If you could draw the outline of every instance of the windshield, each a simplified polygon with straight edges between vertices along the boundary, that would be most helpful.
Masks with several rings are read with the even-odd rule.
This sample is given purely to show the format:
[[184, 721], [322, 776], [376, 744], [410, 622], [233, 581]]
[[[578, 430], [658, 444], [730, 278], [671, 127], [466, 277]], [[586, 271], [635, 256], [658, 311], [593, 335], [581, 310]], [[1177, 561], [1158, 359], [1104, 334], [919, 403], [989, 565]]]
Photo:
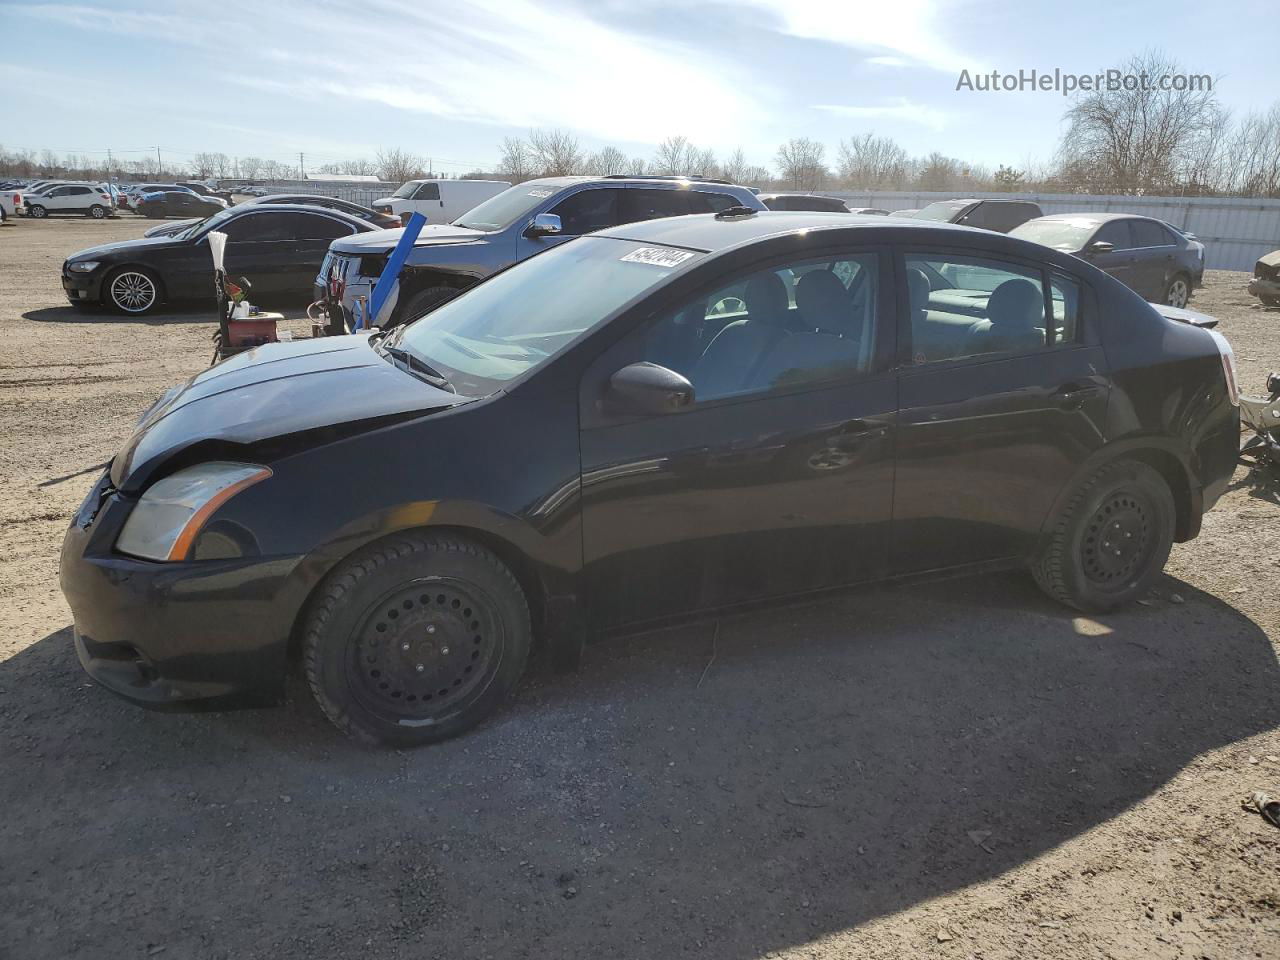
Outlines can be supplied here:
[[530, 215], [533, 210], [562, 188], [563, 184], [529, 181], [507, 189], [463, 214], [455, 221], [456, 225], [486, 232], [494, 232], [502, 230], [519, 220]]
[[1038, 243], [1056, 249], [1066, 251], [1074, 251], [1082, 249], [1088, 239], [1098, 227], [1098, 221], [1086, 218], [1065, 218], [1061, 219], [1043, 219], [1028, 221], [1009, 232], [1010, 236]]
[[964, 201], [939, 201], [923, 207], [911, 216], [915, 218], [942, 221], [949, 221], [957, 214], [967, 208], [970, 204]]
[[438, 371], [461, 395], [478, 396], [491, 394], [513, 379], [540, 366], [636, 296], [662, 283], [667, 276], [699, 254], [674, 248], [603, 237], [587, 237], [570, 241], [507, 269], [408, 326], [395, 343]]
[[411, 198], [423, 181], [410, 181], [405, 183], [391, 195], [396, 198]]

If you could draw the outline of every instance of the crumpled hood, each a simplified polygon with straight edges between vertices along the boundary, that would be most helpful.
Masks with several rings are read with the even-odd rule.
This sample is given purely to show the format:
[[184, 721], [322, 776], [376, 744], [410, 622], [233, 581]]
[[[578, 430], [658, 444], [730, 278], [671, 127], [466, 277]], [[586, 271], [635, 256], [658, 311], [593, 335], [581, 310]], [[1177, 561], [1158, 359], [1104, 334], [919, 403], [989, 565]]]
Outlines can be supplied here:
[[[404, 231], [403, 227], [363, 233], [334, 241], [329, 248], [335, 252], [357, 255], [389, 253], [399, 241]], [[439, 244], [453, 244], [483, 240], [489, 236], [483, 231], [447, 224], [429, 224], [424, 226], [415, 243], [415, 247]]]
[[111, 466], [111, 480], [118, 489], [132, 492], [145, 486], [155, 470], [180, 451], [207, 440], [246, 444], [282, 437], [302, 431], [394, 415], [433, 411], [466, 402], [466, 398], [435, 388], [398, 369], [374, 351], [365, 334], [263, 345], [232, 357], [167, 392], [143, 417]]
[[1258, 262], [1267, 266], [1275, 268], [1280, 268], [1280, 250], [1276, 250], [1259, 258]]

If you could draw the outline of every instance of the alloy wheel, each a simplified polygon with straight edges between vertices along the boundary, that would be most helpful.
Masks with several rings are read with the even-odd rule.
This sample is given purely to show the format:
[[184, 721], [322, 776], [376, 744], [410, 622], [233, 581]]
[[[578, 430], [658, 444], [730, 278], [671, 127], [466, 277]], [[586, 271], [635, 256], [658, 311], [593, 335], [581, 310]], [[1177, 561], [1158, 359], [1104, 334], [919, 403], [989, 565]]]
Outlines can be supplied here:
[[30, 209], [30, 216], [37, 219], [45, 217], [47, 212], [43, 206], [35, 205]]
[[1166, 300], [1167, 304], [1174, 307], [1181, 308], [1185, 307], [1189, 299], [1189, 290], [1187, 282], [1179, 277], [1173, 281], [1169, 288]]
[[154, 305], [157, 292], [155, 282], [146, 274], [133, 271], [127, 271], [119, 274], [111, 281], [109, 294], [114, 305], [127, 313], [138, 313], [146, 311]]

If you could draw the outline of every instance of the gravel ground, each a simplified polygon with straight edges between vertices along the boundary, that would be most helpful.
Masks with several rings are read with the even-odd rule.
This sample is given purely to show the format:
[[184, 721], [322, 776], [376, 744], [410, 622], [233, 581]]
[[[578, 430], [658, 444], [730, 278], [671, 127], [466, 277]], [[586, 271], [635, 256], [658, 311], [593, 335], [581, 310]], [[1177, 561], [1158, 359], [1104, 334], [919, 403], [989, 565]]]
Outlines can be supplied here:
[[[1166, 577], [1145, 603], [1108, 617], [1072, 617], [1015, 573], [861, 591], [835, 600], [723, 620], [715, 644], [706, 624], [595, 644], [573, 677], [537, 667], [513, 707], [469, 737], [416, 752], [364, 751], [335, 734], [297, 683], [286, 710], [163, 716], [134, 709], [91, 684], [76, 664], [55, 568], [63, 529], [101, 464], [120, 446], [140, 410], [167, 386], [204, 368], [211, 354], [209, 313], [167, 314], [142, 322], [72, 312], [60, 293], [58, 264], [75, 249], [140, 234], [146, 224], [127, 215], [113, 221], [21, 221], [0, 230], [0, 810], [0, 957], [8, 958], [613, 957], [1227, 958], [1280, 956], [1280, 832], [1240, 806], [1255, 788], [1280, 794], [1280, 602], [1276, 597], [1280, 534], [1276, 489], [1241, 474], [1196, 541], [1176, 547]], [[1222, 318], [1251, 393], [1280, 362], [1280, 310], [1265, 311], [1244, 292], [1244, 274], [1214, 272], [1191, 305]]]

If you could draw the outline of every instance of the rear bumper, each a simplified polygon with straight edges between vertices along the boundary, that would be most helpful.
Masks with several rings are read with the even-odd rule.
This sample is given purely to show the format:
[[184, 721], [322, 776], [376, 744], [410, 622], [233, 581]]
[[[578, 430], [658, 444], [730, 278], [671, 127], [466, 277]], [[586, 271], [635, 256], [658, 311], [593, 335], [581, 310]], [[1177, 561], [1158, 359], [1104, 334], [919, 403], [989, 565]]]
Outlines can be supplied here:
[[75, 650], [86, 673], [108, 690], [142, 707], [171, 710], [216, 709], [274, 704], [282, 700], [287, 646], [297, 606], [287, 583], [300, 557], [251, 558], [176, 564], [147, 562], [112, 553], [110, 547], [131, 506], [109, 492], [105, 476], [65, 535], [59, 581], [74, 617]]

